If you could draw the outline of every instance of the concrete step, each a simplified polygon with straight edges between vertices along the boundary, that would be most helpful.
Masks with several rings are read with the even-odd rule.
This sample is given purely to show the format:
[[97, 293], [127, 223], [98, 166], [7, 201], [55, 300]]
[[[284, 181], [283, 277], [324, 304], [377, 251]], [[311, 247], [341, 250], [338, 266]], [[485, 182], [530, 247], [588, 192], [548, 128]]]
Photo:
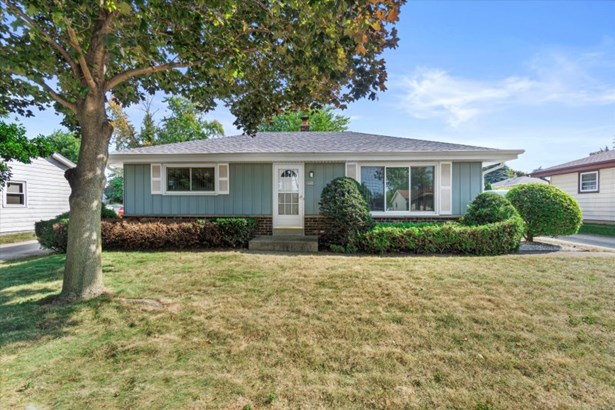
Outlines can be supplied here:
[[274, 236], [304, 236], [304, 229], [301, 227], [274, 227], [272, 231]]
[[249, 242], [249, 250], [257, 251], [280, 252], [318, 252], [318, 236], [312, 236], [280, 235], [275, 236], [258, 236]]

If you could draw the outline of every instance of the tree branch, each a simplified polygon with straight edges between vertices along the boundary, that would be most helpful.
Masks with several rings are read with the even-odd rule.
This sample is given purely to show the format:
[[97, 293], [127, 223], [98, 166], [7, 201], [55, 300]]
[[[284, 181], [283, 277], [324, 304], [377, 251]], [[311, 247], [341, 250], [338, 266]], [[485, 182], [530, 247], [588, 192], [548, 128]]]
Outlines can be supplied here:
[[40, 33], [45, 39], [64, 59], [70, 66], [76, 78], [79, 78], [79, 71], [75, 62], [68, 53], [58, 42], [53, 39], [49, 33], [48, 33], [28, 16], [18, 7], [12, 3], [7, 0], [0, 0], [16, 15], [22, 19], [30, 28]]
[[107, 91], [117, 86], [131, 78], [144, 75], [151, 74], [168, 70], [178, 68], [183, 68], [197, 64], [195, 63], [190, 64], [188, 63], [168, 63], [155, 66], [140, 68], [126, 71], [122, 73], [116, 75], [106, 82], [104, 90]]
[[35, 79], [29, 79], [37, 84], [47, 92], [52, 99], [60, 104], [66, 108], [76, 113], [76, 105], [70, 102], [56, 92], [47, 84], [43, 80]]
[[70, 27], [68, 27], [67, 30], [69, 40], [69, 44], [74, 48], [78, 56], [78, 62], [88, 87], [93, 90], [97, 88], [97, 85], [92, 75], [88, 66], [82, 49], [79, 44], [75, 31]]

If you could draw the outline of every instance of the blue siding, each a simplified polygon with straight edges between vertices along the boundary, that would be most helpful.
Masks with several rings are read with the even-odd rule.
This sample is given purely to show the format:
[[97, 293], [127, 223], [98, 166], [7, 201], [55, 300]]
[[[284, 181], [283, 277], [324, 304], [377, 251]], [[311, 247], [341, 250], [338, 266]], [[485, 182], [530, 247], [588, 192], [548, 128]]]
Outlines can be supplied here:
[[[272, 212], [272, 164], [268, 163], [256, 164], [230, 164], [230, 194], [213, 196], [201, 195], [150, 195], [150, 164], [126, 164], [124, 168], [125, 184], [125, 212], [126, 216], [217, 215], [240, 216], [238, 215], [270, 216]], [[482, 164], [478, 162], [454, 162], [453, 167], [453, 183], [452, 190], [454, 215], [464, 215], [470, 202], [481, 192], [482, 176]], [[319, 215], [319, 202], [322, 189], [332, 180], [345, 174], [345, 163], [305, 163], [305, 215]], [[309, 178], [310, 171], [314, 171], [314, 179]]]
[[[319, 204], [321, 193], [325, 186], [332, 180], [345, 175], [345, 163], [305, 163], [305, 215], [319, 215]], [[309, 177], [310, 171], [314, 171], [314, 178], [310, 179]]]
[[151, 195], [150, 164], [126, 164], [124, 168], [125, 186], [125, 215], [130, 216], [209, 215], [251, 215], [256, 216], [272, 214], [272, 164], [230, 164], [230, 195]]
[[455, 162], [453, 165], [453, 184], [452, 188], [453, 206], [453, 215], [461, 215], [465, 214], [468, 206], [473, 199], [481, 192], [482, 176], [482, 163], [478, 162]]

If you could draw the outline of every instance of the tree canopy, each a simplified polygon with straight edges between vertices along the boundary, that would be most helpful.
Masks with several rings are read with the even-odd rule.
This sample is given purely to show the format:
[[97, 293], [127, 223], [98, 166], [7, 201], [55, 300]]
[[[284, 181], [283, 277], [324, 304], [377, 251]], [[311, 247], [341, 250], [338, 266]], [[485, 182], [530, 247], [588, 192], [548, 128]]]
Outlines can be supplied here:
[[324, 108], [305, 111], [295, 111], [287, 112], [274, 116], [270, 120], [260, 124], [257, 130], [261, 132], [274, 131], [285, 131], [289, 132], [296, 131], [300, 131], [302, 123], [302, 117], [307, 116], [309, 120], [310, 131], [346, 131], [351, 118], [336, 113], [333, 107], [329, 106]]
[[80, 164], [66, 173], [71, 189], [67, 252], [62, 299], [69, 300], [93, 297], [103, 292], [100, 232], [100, 214], [109, 146], [113, 131], [113, 121], [109, 118], [107, 102], [113, 100], [124, 107], [143, 101], [158, 91], [187, 98], [196, 104], [201, 112], [209, 111], [221, 101], [236, 118], [235, 124], [251, 135], [262, 121], [285, 110], [303, 109], [328, 104], [340, 109], [360, 98], [376, 99], [377, 92], [386, 90], [386, 64], [382, 54], [387, 49], [396, 47], [398, 39], [395, 27], [403, 0], [325, 0], [310, 2], [302, 0], [273, 1], [261, 0], [196, 1], [170, 0], [104, 0], [93, 2], [70, 0], [0, 0], [0, 108], [30, 116], [33, 108], [53, 107], [65, 116], [64, 123], [81, 132]]
[[216, 120], [210, 121], [205, 120], [202, 114], [190, 100], [180, 97], [173, 96], [168, 98], [166, 101], [171, 114], [163, 119], [161, 125], [156, 131], [156, 137], [153, 145], [206, 139], [214, 137], [224, 136], [224, 131], [221, 123]]
[[48, 142], [52, 152], [59, 153], [73, 162], [78, 164], [80, 145], [80, 139], [72, 132], [59, 130], [56, 130], [43, 138]]
[[31, 163], [32, 158], [49, 156], [53, 151], [51, 146], [45, 138], [39, 137], [29, 140], [26, 136], [25, 128], [21, 125], [16, 123], [6, 123], [0, 119], [0, 188], [2, 188], [12, 175], [11, 168], [8, 161], [15, 161], [25, 163]]

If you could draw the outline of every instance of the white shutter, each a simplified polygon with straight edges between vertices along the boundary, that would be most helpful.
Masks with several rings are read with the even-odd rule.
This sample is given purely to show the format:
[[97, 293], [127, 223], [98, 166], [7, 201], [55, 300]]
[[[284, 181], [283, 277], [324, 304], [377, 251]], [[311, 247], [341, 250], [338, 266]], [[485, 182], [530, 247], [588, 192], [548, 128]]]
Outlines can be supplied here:
[[162, 194], [162, 168], [161, 164], [150, 164], [151, 187], [151, 194]]
[[354, 179], [358, 181], [358, 164], [356, 163], [347, 162], [346, 165], [346, 169], [345, 173], [346, 177], [349, 177]]
[[440, 162], [440, 214], [447, 215], [452, 214], [452, 162]]
[[229, 194], [230, 189], [229, 170], [229, 164], [225, 163], [217, 164], [217, 194]]

